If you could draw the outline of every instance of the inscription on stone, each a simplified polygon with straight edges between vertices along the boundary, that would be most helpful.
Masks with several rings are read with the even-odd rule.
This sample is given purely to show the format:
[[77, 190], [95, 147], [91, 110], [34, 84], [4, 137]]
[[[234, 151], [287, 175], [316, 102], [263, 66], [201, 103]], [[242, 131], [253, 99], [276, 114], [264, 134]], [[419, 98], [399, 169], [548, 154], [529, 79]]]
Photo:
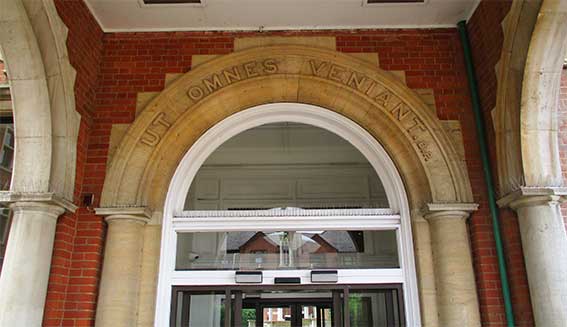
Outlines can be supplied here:
[[262, 61], [253, 61], [232, 67], [213, 74], [209, 77], [204, 79], [198, 84], [189, 88], [187, 92], [188, 96], [194, 101], [198, 101], [210, 94], [230, 84], [247, 79], [264, 75], [274, 74], [278, 72], [278, 66], [275, 59], [266, 59]]
[[[145, 132], [141, 139], [141, 142], [149, 146], [153, 147], [157, 145], [160, 141], [162, 136], [168, 130], [171, 125], [165, 118], [165, 112], [160, 112], [153, 118], [152, 122]], [[164, 132], [160, 133], [159, 129], [165, 130]]]
[[318, 77], [329, 79], [347, 86], [370, 97], [379, 106], [383, 108], [395, 119], [402, 124], [406, 132], [412, 139], [426, 162], [432, 158], [432, 154], [427, 143], [422, 138], [422, 133], [427, 133], [427, 129], [421, 119], [398, 97], [371, 78], [361, 73], [354, 71], [349, 71], [345, 68], [339, 65], [333, 63], [322, 61], [310, 60], [311, 74]]
[[[331, 62], [311, 59], [309, 63], [310, 72], [306, 74], [340, 83], [368, 97], [401, 125], [405, 131], [409, 135], [425, 161], [429, 161], [433, 156], [428, 143], [424, 138], [428, 131], [424, 123], [407, 105], [403, 100], [386, 88], [379, 82], [364, 74]], [[214, 73], [188, 88], [186, 92], [187, 96], [194, 102], [200, 101], [207, 96], [231, 84], [255, 77], [277, 74], [280, 70], [280, 63], [276, 59], [268, 58], [268, 59], [252, 61], [233, 66]], [[161, 112], [156, 115], [142, 137], [141, 142], [153, 147], [160, 143], [162, 137], [172, 124], [165, 119], [165, 113]]]

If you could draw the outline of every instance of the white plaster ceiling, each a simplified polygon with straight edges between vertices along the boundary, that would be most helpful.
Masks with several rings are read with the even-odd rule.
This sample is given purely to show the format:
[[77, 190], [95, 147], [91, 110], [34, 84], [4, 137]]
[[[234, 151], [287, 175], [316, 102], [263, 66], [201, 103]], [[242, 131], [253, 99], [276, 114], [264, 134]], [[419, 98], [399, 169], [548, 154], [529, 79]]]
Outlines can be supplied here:
[[366, 0], [204, 0], [202, 5], [181, 4], [171, 5], [145, 5], [142, 0], [86, 0], [87, 4], [105, 32], [126, 31], [182, 31], [215, 30], [286, 30], [309, 29], [348, 29], [371, 28], [409, 28], [454, 27], [459, 20], [468, 19], [478, 4], [479, 0], [427, 0], [423, 3], [366, 4]]

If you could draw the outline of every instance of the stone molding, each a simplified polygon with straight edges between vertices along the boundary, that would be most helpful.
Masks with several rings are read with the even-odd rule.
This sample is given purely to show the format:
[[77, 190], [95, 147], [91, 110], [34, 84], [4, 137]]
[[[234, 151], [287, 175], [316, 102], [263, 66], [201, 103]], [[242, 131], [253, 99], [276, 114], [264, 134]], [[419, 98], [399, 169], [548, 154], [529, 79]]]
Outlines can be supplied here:
[[558, 134], [559, 127], [557, 110], [558, 106], [561, 77], [565, 55], [567, 48], [567, 1], [559, 0], [544, 0], [539, 11], [536, 24], [531, 38], [524, 71], [521, 98], [520, 121], [520, 138], [524, 185], [530, 187], [558, 187], [563, 186], [563, 178], [561, 168]]
[[14, 105], [14, 119], [16, 127], [15, 139], [16, 149], [13, 174], [12, 189], [21, 192], [54, 192], [70, 200], [73, 196], [75, 181], [76, 148], [80, 118], [75, 109], [75, 97], [74, 90], [75, 72], [70, 64], [66, 47], [67, 29], [58, 15], [53, 0], [36, 1], [30, 0], [0, 0], [0, 26], [7, 26], [0, 29], [0, 40], [9, 73], [11, 92]]
[[520, 105], [524, 70], [531, 36], [533, 32], [542, 0], [527, 1], [523, 0], [513, 0], [510, 10], [501, 23], [504, 37], [500, 58], [495, 68], [497, 83], [496, 105], [492, 112], [494, 129], [496, 136], [496, 146], [499, 189], [501, 194], [507, 194], [524, 183], [520, 137]]
[[17, 212], [22, 211], [23, 213], [32, 212], [37, 212], [47, 216], [52, 219], [57, 220], [58, 217], [65, 212], [65, 208], [62, 207], [56, 204], [47, 203], [41, 202], [15, 202], [10, 204], [10, 208], [13, 212]]
[[105, 216], [105, 221], [108, 223], [115, 221], [122, 221], [126, 220], [135, 222], [145, 224], [149, 223], [152, 217], [152, 213], [148, 209], [144, 207], [115, 207], [113, 208], [96, 208], [94, 212], [98, 215]]
[[546, 206], [557, 206], [561, 204], [565, 199], [560, 196], [550, 195], [545, 195], [543, 196], [523, 196], [518, 198], [511, 202], [510, 201], [509, 207], [514, 210], [516, 210], [527, 207], [541, 206], [545, 205]]
[[38, 204], [43, 203], [47, 205], [53, 205], [61, 207], [70, 212], [74, 213], [78, 207], [74, 204], [63, 197], [54, 193], [30, 192], [0, 191], [0, 203], [34, 203]]
[[[544, 198], [550, 199], [555, 198], [559, 203], [564, 202], [567, 198], [567, 187], [521, 187], [521, 188], [513, 192], [498, 200], [497, 203], [499, 207], [504, 208], [509, 207], [515, 210], [518, 208], [528, 206], [521, 203], [529, 203], [533, 202], [535, 206], [538, 201], [545, 201]], [[541, 200], [529, 200], [536, 198]]]
[[279, 45], [245, 50], [216, 58], [197, 67], [174, 82], [149, 103], [129, 128], [117, 149], [109, 166], [101, 200], [102, 206], [138, 206], [161, 210], [169, 182], [181, 158], [204, 132], [223, 119], [237, 112], [262, 104], [280, 102], [307, 103], [335, 111], [354, 121], [367, 130], [382, 143], [397, 164], [408, 189], [413, 189], [409, 196], [414, 208], [429, 202], [470, 202], [472, 197], [467, 171], [451, 139], [442, 126], [440, 121], [417, 94], [399, 81], [388, 72], [380, 70], [367, 62], [332, 50], [294, 45]]
[[431, 203], [433, 204], [428, 204], [425, 210], [426, 214], [424, 216], [425, 220], [444, 219], [448, 218], [455, 219], [465, 219], [469, 217], [472, 212], [478, 210], [479, 205], [474, 203]]

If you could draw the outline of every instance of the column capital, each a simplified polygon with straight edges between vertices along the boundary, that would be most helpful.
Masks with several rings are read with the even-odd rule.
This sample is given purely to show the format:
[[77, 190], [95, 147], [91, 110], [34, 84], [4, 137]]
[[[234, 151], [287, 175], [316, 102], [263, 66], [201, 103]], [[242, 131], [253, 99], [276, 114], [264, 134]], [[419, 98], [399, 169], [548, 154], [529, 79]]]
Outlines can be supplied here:
[[429, 220], [447, 218], [465, 219], [469, 217], [470, 213], [471, 213], [477, 210], [479, 205], [474, 203], [431, 203], [426, 205], [424, 219]]
[[561, 196], [553, 195], [524, 195], [515, 199], [508, 204], [509, 207], [514, 210], [517, 210], [521, 208], [539, 206], [547, 206], [545, 205], [553, 206], [557, 206], [564, 202], [565, 198]]
[[108, 207], [104, 208], [96, 208], [95, 211], [97, 215], [105, 216], [105, 221], [108, 223], [115, 221], [130, 221], [139, 223], [143, 224], [147, 224], [151, 219], [152, 215], [150, 211], [145, 207]]
[[557, 205], [563, 202], [567, 199], [567, 188], [561, 187], [521, 187], [521, 188], [505, 196], [496, 202], [501, 207], [508, 207], [514, 210], [525, 207], [547, 205]]
[[30, 212], [37, 212], [43, 214], [56, 220], [62, 214], [67, 210], [65, 208], [57, 204], [42, 202], [24, 201], [20, 201], [11, 203], [9, 207], [14, 213], [23, 212], [23, 213]]
[[78, 207], [70, 201], [54, 193], [50, 192], [22, 192], [4, 191], [0, 191], [0, 203], [12, 203], [11, 207], [16, 203], [28, 203], [28, 207], [32, 203], [36, 203], [38, 208], [41, 204], [55, 206], [74, 213]]

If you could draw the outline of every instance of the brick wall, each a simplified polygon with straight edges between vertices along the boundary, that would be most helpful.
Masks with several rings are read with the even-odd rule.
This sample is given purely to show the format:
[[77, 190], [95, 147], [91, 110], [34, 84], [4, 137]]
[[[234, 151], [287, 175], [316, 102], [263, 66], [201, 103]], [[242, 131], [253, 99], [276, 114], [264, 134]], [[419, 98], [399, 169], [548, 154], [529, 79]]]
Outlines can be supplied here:
[[[495, 65], [499, 61], [502, 48], [503, 36], [501, 25], [502, 20], [510, 10], [511, 0], [501, 1], [483, 0], [468, 23], [469, 36], [471, 40], [474, 64], [478, 82], [481, 104], [487, 129], [487, 136], [490, 147], [494, 178], [497, 185], [496, 156], [495, 137], [491, 115], [496, 103], [497, 82], [495, 69]], [[492, 226], [486, 202], [481, 202], [481, 208], [486, 214], [474, 216], [470, 223], [470, 227], [473, 246], [475, 270], [479, 289], [479, 298], [482, 318], [485, 325], [490, 326], [505, 326], [505, 316], [496, 256]], [[521, 326], [533, 326], [533, 318], [518, 223], [516, 213], [510, 210], [500, 210], [500, 221], [507, 262], [508, 274], [510, 282], [516, 325]], [[480, 191], [484, 192], [484, 184]]]
[[[81, 1], [56, 0], [57, 8], [70, 30], [68, 44], [71, 61], [78, 73], [76, 87], [77, 109], [83, 116], [78, 146], [77, 184], [75, 195], [77, 204], [81, 194], [92, 193], [95, 198], [94, 208], [98, 205], [105, 176], [109, 142], [112, 124], [130, 123], [134, 120], [137, 93], [163, 90], [166, 73], [186, 73], [190, 68], [192, 54], [224, 54], [232, 52], [234, 37], [275, 35], [336, 36], [338, 50], [344, 52], [375, 52], [379, 54], [381, 68], [387, 70], [405, 71], [408, 87], [433, 89], [440, 119], [460, 120], [466, 149], [466, 157], [475, 199], [482, 207], [470, 219], [471, 240], [482, 314], [483, 325], [492, 326], [505, 325], [491, 223], [487, 206], [478, 149], [460, 44], [456, 29], [405, 30], [305, 31], [262, 33], [201, 32], [125, 33], [103, 34]], [[105, 229], [104, 222], [88, 208], [82, 207], [75, 215], [67, 214], [59, 220], [44, 326], [73, 325], [93, 325]], [[495, 79], [493, 67], [499, 57], [501, 37], [499, 24], [509, 6], [500, 1], [483, 1], [469, 25], [480, 84], [483, 108], [488, 119], [495, 100]], [[514, 213], [504, 212], [503, 220], [512, 280], [516, 285], [514, 289], [515, 301], [522, 309], [516, 311], [519, 324], [530, 325], [531, 314], [516, 220]]]
[[498, 281], [492, 233], [486, 201], [478, 150], [460, 45], [456, 29], [437, 29], [433, 30], [381, 30], [351, 31], [256, 33], [118, 33], [104, 36], [104, 52], [96, 98], [96, 111], [93, 118], [93, 131], [87, 163], [84, 189], [94, 193], [99, 199], [104, 179], [105, 166], [111, 125], [117, 123], [131, 123], [134, 119], [137, 92], [159, 91], [163, 89], [165, 73], [183, 73], [189, 70], [193, 54], [223, 54], [232, 51], [233, 37], [242, 36], [291, 35], [328, 35], [337, 37], [337, 50], [344, 52], [370, 52], [379, 54], [381, 69], [405, 71], [408, 86], [412, 88], [429, 88], [434, 90], [438, 114], [441, 119], [461, 120], [468, 165], [476, 202], [481, 204], [480, 210], [473, 215], [471, 227], [479, 290], [483, 306], [483, 321], [488, 325], [503, 321], [502, 316], [501, 296], [498, 290]]
[[[104, 224], [101, 218], [96, 216], [87, 208], [80, 208], [73, 214], [68, 212], [58, 219], [52, 262], [43, 326], [86, 326], [93, 325], [102, 257], [104, 234]], [[77, 72], [75, 86], [76, 110], [81, 114], [81, 118], [77, 148], [77, 160], [75, 190], [74, 195], [75, 203], [78, 205], [84, 182], [84, 173], [89, 137], [91, 133], [92, 115], [94, 109], [95, 93], [100, 65], [103, 32], [82, 0], [56, 0], [55, 4], [61, 18], [69, 30], [67, 44], [70, 62]]]

